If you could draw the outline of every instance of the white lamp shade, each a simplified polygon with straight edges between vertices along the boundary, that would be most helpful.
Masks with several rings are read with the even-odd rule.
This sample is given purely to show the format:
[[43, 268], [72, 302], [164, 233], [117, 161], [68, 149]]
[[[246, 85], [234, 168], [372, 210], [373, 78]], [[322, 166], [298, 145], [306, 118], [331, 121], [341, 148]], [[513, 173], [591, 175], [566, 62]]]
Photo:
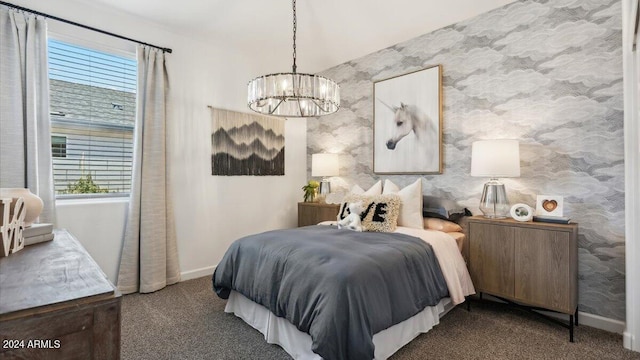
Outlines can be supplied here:
[[516, 140], [483, 140], [474, 142], [472, 146], [471, 176], [478, 177], [489, 177], [493, 178], [512, 177], [520, 177], [520, 161], [519, 142]]
[[328, 154], [322, 153], [320, 154], [312, 154], [312, 168], [311, 175], [314, 176], [328, 177], [329, 176], [337, 176], [339, 172], [338, 154]]

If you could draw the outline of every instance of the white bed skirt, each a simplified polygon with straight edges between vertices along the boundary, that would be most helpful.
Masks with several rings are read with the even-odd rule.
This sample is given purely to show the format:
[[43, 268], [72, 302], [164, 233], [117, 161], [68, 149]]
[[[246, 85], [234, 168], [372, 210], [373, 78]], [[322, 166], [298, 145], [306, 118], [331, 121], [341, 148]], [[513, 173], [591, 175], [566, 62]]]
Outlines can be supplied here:
[[[265, 307], [250, 300], [241, 294], [232, 290], [225, 308], [225, 312], [234, 314], [242, 319], [248, 324], [262, 333], [268, 343], [279, 345], [296, 360], [319, 360], [323, 358], [311, 351], [312, 343], [310, 335], [299, 330], [285, 318], [277, 317]], [[448, 297], [441, 300], [437, 305], [426, 308], [421, 312], [410, 318], [389, 328], [374, 334], [373, 341], [375, 348], [374, 356], [376, 360], [388, 359], [393, 354], [420, 334], [427, 332], [439, 323], [439, 319], [454, 307]]]

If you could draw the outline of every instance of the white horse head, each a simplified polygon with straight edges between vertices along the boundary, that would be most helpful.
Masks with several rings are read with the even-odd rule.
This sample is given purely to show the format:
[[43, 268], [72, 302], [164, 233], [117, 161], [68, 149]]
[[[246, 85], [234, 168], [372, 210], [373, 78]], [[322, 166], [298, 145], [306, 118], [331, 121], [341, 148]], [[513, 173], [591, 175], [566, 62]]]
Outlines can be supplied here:
[[416, 106], [405, 104], [401, 102], [399, 107], [394, 106], [390, 106], [381, 101], [381, 103], [394, 112], [393, 122], [394, 122], [391, 136], [386, 143], [386, 147], [391, 150], [395, 149], [398, 142], [401, 140], [412, 131], [414, 132], [418, 141], [425, 141], [427, 131], [428, 121], [427, 116], [418, 110]]

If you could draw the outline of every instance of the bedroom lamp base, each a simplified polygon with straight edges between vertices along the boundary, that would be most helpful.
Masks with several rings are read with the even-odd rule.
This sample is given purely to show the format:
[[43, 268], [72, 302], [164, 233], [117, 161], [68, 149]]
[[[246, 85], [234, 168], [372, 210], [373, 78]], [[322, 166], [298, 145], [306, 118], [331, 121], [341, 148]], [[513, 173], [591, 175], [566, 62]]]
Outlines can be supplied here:
[[324, 178], [320, 183], [319, 190], [319, 194], [325, 196], [331, 192], [330, 185], [330, 181], [329, 183], [328, 179]]
[[500, 219], [507, 218], [510, 211], [509, 203], [507, 198], [504, 184], [496, 179], [491, 179], [489, 182], [485, 183], [479, 207], [485, 218]]

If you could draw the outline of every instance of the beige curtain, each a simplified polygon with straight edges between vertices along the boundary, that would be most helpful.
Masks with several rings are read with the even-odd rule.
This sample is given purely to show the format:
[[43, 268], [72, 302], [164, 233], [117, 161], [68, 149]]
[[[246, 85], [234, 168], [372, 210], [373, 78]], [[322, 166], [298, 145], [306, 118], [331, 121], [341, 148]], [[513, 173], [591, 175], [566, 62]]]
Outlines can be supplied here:
[[137, 116], [134, 135], [133, 179], [118, 278], [118, 289], [125, 294], [138, 291], [142, 293], [153, 292], [180, 280], [173, 212], [172, 208], [166, 150], [166, 102], [168, 85], [164, 54], [162, 51], [140, 45], [138, 49], [138, 97]]
[[39, 218], [41, 222], [54, 223], [55, 217], [55, 199], [53, 183], [51, 148], [51, 131], [49, 115], [49, 89], [47, 55], [47, 32], [45, 20], [34, 15], [0, 6], [0, 188], [14, 187], [19, 188], [28, 188], [43, 200], [44, 208]]

